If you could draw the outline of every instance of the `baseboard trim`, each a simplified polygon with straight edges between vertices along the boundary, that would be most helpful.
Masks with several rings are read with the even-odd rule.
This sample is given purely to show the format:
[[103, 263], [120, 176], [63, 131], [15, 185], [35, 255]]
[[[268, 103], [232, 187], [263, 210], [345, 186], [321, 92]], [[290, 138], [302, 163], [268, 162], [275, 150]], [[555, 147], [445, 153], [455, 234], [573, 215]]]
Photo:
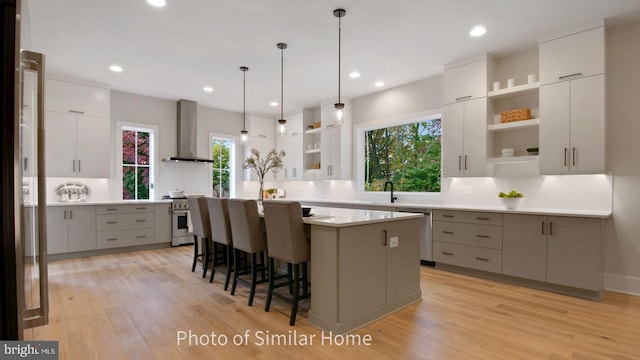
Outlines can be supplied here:
[[640, 278], [636, 277], [627, 276], [614, 274], [605, 274], [604, 277], [605, 290], [610, 291], [617, 292], [632, 295], [640, 296]]

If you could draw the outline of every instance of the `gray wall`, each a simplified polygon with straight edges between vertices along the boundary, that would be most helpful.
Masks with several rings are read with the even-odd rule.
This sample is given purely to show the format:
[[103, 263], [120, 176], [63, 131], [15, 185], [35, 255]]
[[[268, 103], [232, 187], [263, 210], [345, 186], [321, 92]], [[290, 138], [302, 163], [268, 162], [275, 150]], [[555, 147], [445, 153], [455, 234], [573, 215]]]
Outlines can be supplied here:
[[607, 157], [609, 169], [613, 171], [613, 218], [609, 220], [606, 229], [605, 269], [608, 284], [615, 284], [615, 287], [640, 294], [640, 220], [640, 159], [640, 114], [638, 106], [640, 99], [640, 47], [637, 42], [640, 37], [640, 21], [607, 30]]

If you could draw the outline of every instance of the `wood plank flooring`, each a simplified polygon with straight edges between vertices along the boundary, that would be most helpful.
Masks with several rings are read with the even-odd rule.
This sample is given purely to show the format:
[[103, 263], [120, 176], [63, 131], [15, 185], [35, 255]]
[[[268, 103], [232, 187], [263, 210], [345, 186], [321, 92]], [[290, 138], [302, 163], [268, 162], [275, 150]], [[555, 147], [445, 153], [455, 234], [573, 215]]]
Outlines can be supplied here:
[[[50, 324], [33, 330], [35, 338], [41, 340], [58, 340], [61, 359], [367, 359], [640, 359], [640, 297], [608, 292], [599, 303], [446, 272], [426, 267], [421, 268], [422, 301], [357, 331], [349, 344], [323, 343], [321, 331], [309, 324], [307, 317], [308, 302], [302, 304], [295, 327], [288, 326], [290, 306], [274, 297], [270, 313], [264, 312], [265, 287], [259, 285], [253, 307], [247, 307], [248, 288], [239, 285], [235, 297], [222, 290], [224, 275], [217, 275], [213, 284], [202, 278], [199, 268], [195, 273], [190, 272], [192, 247], [180, 247], [51, 262], [49, 266]], [[178, 331], [190, 332], [209, 344], [199, 346], [177, 341]], [[362, 340], [366, 334], [371, 336], [371, 345], [353, 344], [358, 336]], [[233, 339], [244, 341], [246, 331], [248, 344], [234, 345]], [[311, 345], [300, 344], [300, 339], [312, 337]], [[212, 332], [218, 345], [211, 345]], [[220, 344], [226, 336], [227, 345]]]

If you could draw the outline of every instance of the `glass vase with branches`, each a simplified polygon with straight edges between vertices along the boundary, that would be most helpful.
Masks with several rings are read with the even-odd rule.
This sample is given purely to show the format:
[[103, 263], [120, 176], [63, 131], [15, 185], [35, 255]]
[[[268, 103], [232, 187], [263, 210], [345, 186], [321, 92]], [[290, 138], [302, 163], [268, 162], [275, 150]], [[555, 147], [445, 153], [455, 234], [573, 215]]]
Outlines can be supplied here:
[[244, 169], [250, 169], [256, 172], [260, 186], [259, 190], [258, 201], [262, 202], [264, 189], [263, 187], [264, 179], [267, 174], [271, 172], [275, 174], [284, 167], [283, 159], [287, 154], [283, 151], [278, 152], [274, 149], [270, 150], [266, 155], [262, 156], [260, 152], [253, 147], [250, 151], [250, 155], [245, 160]]

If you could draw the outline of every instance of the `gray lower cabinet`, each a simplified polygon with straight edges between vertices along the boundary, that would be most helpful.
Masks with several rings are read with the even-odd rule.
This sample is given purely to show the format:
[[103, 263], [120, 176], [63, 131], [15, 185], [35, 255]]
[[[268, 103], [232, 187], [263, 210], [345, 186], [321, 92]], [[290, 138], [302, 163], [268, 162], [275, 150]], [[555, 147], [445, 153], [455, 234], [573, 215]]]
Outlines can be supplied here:
[[102, 249], [150, 244], [155, 242], [155, 208], [153, 204], [150, 205], [128, 205], [106, 206], [98, 206], [96, 210], [97, 248]]
[[155, 243], [167, 243], [171, 242], [172, 235], [171, 220], [171, 204], [167, 203], [163, 203], [159, 204], [155, 204]]
[[548, 217], [547, 267], [547, 282], [579, 288], [594, 290], [602, 290], [604, 285], [602, 250], [602, 227], [600, 219], [559, 217]]
[[48, 253], [53, 254], [82, 251], [96, 250], [96, 231], [95, 206], [83, 206], [51, 206], [47, 207], [47, 237]]
[[602, 228], [600, 219], [568, 217], [521, 215], [505, 214], [503, 228], [503, 274], [561, 285], [596, 291], [603, 289], [602, 254], [601, 250]]
[[546, 281], [547, 263], [547, 232], [546, 228], [548, 220], [546, 216], [505, 214], [503, 226], [503, 263], [502, 274], [540, 281]]
[[433, 215], [432, 231], [433, 239], [433, 254], [436, 262], [491, 272], [502, 272], [502, 214], [474, 212], [434, 210]]
[[600, 291], [604, 285], [603, 279], [602, 220], [597, 218], [488, 213], [459, 211], [434, 210], [432, 228], [434, 260], [439, 263], [485, 271], [587, 290]]

